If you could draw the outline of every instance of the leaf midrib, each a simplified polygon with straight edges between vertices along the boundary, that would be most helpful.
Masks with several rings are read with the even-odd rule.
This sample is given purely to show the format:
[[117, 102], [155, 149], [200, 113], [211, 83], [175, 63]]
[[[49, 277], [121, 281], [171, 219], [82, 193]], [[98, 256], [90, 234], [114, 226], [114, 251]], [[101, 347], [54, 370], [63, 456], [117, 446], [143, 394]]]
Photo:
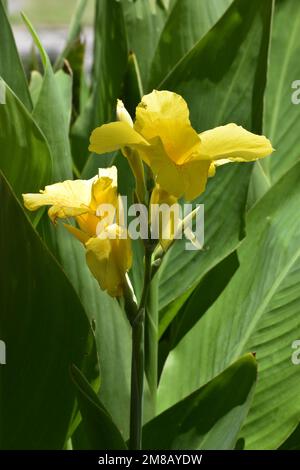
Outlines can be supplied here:
[[268, 295], [266, 296], [264, 301], [261, 305], [254, 316], [247, 329], [247, 333], [244, 337], [242, 341], [240, 341], [238, 346], [235, 352], [235, 356], [238, 357], [243, 353], [247, 343], [251, 336], [256, 325], [264, 313], [267, 306], [276, 292], [280, 285], [300, 256], [300, 247], [295, 253], [291, 260], [287, 265], [285, 269], [282, 270], [282, 274], [278, 276], [277, 280], [274, 281]]

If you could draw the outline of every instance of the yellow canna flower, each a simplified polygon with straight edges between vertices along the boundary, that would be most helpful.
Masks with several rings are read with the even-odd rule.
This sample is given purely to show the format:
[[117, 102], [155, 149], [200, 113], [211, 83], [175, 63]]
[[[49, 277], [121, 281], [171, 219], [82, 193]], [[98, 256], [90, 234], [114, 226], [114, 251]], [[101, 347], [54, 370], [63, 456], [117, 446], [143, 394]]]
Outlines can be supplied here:
[[[90, 151], [100, 154], [121, 149], [133, 149], [151, 169], [157, 182], [162, 189], [178, 198], [183, 196], [187, 200], [192, 200], [202, 193], [205, 189], [208, 176], [213, 176], [217, 165], [233, 161], [238, 162], [246, 162], [255, 160], [271, 154], [273, 149], [269, 140], [263, 136], [256, 135], [232, 123], [199, 134], [192, 128], [189, 118], [189, 112], [187, 104], [181, 96], [172, 92], [155, 90], [144, 97], [136, 109], [136, 118], [133, 125], [126, 119], [101, 126], [93, 131], [90, 140]], [[125, 116], [123, 109], [118, 115]]]
[[[79, 229], [70, 224], [64, 224], [68, 231], [84, 244], [86, 248], [86, 257], [88, 266], [102, 289], [107, 291], [113, 297], [122, 295], [126, 272], [130, 269], [132, 263], [131, 242], [124, 229], [118, 226], [113, 220], [108, 220], [106, 212], [100, 214], [99, 207], [104, 204], [108, 204], [115, 209], [115, 215], [118, 216], [118, 212], [121, 202], [117, 192], [117, 170], [115, 166], [107, 169], [99, 169], [98, 175], [88, 180], [71, 180], [47, 186], [38, 194], [23, 194], [25, 208], [34, 211], [43, 206], [50, 206], [48, 213], [54, 224], [58, 218], [65, 219], [73, 216], [78, 223]], [[98, 227], [102, 227], [100, 233]]]

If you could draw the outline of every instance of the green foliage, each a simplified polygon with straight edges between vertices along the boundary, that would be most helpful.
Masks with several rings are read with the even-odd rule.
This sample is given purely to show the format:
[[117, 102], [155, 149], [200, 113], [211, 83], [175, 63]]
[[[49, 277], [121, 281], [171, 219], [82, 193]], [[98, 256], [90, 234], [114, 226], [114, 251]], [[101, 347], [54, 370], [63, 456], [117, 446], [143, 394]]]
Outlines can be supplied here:
[[112, 450], [116, 449], [119, 450], [128, 449], [122, 437], [120, 432], [113, 422], [111, 417], [99, 400], [97, 395], [86, 379], [76, 366], [73, 366], [72, 371], [72, 378], [76, 386], [79, 405], [82, 418], [82, 423], [83, 429], [87, 438], [88, 445], [86, 447], [91, 450], [111, 449]]
[[[23, 17], [42, 60], [42, 71], [31, 70], [29, 86], [5, 10], [0, 0], [0, 98], [5, 97], [5, 103], [0, 105], [0, 260], [0, 339], [7, 343], [7, 365], [0, 365], [0, 449], [64, 449], [68, 441], [77, 449], [126, 449], [129, 430], [131, 351], [131, 328], [126, 316], [123, 300], [112, 299], [101, 290], [86, 265], [84, 248], [60, 224], [54, 227], [45, 213], [27, 214], [21, 204], [22, 193], [34, 193], [55, 182], [75, 178], [92, 178], [99, 167], [118, 166], [119, 191], [133, 200], [134, 179], [126, 160], [118, 153], [97, 156], [88, 154], [90, 132], [96, 127], [115, 119], [116, 98], [121, 98], [132, 115], [142, 95], [156, 88], [179, 92], [188, 103], [192, 125], [198, 132], [232, 122], [270, 138], [276, 153], [254, 164], [231, 164], [217, 169], [204, 194], [193, 203], [205, 203], [205, 243], [202, 250], [185, 251], [185, 240], [176, 240], [163, 258], [151, 286], [150, 310], [146, 325], [146, 375], [143, 449], [234, 449], [243, 441], [245, 449], [299, 449], [300, 374], [291, 360], [293, 343], [300, 334], [300, 258], [299, 248], [300, 224], [298, 219], [300, 168], [298, 149], [299, 106], [292, 103], [293, 81], [300, 80], [299, 45], [300, 3], [293, 0], [96, 0], [94, 22], [95, 42], [91, 78], [84, 68], [85, 48], [80, 36], [87, 0], [78, 1], [66, 42], [53, 66], [28, 18]], [[129, 276], [140, 300], [143, 284], [143, 247], [139, 242], [134, 243], [134, 264]]]
[[1, 232], [0, 244], [1, 262], [1, 273], [0, 278], [2, 287], [0, 306], [1, 338], [8, 345], [7, 354], [8, 367], [1, 365], [0, 378], [0, 412], [1, 416], [0, 445], [2, 449], [53, 449], [62, 448], [68, 436], [75, 410], [75, 391], [69, 376], [69, 370], [71, 363], [88, 370], [90, 381], [95, 379], [97, 361], [93, 344], [94, 339], [81, 302], [72, 286], [58, 264], [31, 225], [6, 180], [1, 172], [0, 189], [1, 205], [0, 210]]
[[[145, 425], [144, 432], [144, 449], [176, 449], [227, 450], [234, 449], [239, 431], [245, 418], [248, 413], [256, 381], [257, 370], [256, 361], [252, 355], [248, 354], [239, 360], [204, 386], [170, 408]], [[173, 386], [177, 387], [177, 376], [173, 377]], [[237, 390], [233, 395], [232, 390]]]

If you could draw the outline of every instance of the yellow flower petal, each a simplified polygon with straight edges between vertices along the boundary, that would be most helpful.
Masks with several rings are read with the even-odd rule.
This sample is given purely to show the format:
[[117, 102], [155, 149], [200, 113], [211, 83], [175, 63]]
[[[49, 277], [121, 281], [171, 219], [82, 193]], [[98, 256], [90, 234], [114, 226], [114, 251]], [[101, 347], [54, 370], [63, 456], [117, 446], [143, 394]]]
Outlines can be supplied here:
[[85, 232], [88, 236], [88, 238], [95, 236], [97, 231], [97, 227], [99, 223], [99, 217], [93, 214], [87, 213], [86, 214], [82, 214], [76, 217], [76, 220], [82, 232]]
[[105, 177], [101, 177], [93, 183], [92, 188], [92, 197], [90, 207], [97, 212], [97, 208], [102, 204], [110, 204], [116, 207], [118, 200], [118, 196], [117, 187], [112, 185], [112, 179]]
[[[200, 139], [196, 131], [192, 128], [189, 118], [189, 111], [185, 100], [177, 94], [166, 91], [155, 91], [143, 97], [141, 102], [136, 109], [136, 121], [134, 127], [145, 139], [153, 145], [153, 139], [159, 137], [170, 159], [176, 163], [180, 164], [191, 158], [192, 155], [200, 151]], [[155, 147], [152, 151], [155, 152]]]
[[216, 166], [214, 162], [213, 161], [210, 165], [208, 175], [208, 177], [211, 177], [215, 176], [216, 172]]
[[210, 166], [210, 161], [203, 161], [195, 160], [186, 163], [180, 167], [182, 176], [186, 186], [184, 196], [187, 201], [191, 201], [202, 194], [205, 190]]
[[143, 149], [142, 155], [147, 155], [150, 165], [160, 187], [170, 194], [178, 198], [183, 197], [187, 200], [192, 200], [204, 191], [206, 185], [210, 163], [209, 161], [196, 160], [192, 160], [180, 165], [175, 164], [167, 155], [161, 142], [160, 142], [158, 138], [155, 146], [156, 151], [152, 153], [151, 148]]
[[136, 109], [136, 121], [135, 125], [138, 131], [148, 127], [157, 117], [161, 116], [165, 119], [174, 119], [175, 116], [180, 116], [181, 120], [189, 123], [189, 110], [186, 102], [179, 94], [165, 90], [160, 91], [154, 90], [150, 94], [144, 95], [141, 102]]
[[112, 186], [117, 187], [118, 183], [117, 170], [116, 166], [110, 166], [112, 167], [104, 168], [99, 168], [98, 171], [98, 178], [109, 178], [111, 181]]
[[45, 190], [37, 194], [24, 194], [23, 197], [25, 206], [28, 210], [33, 211], [43, 206], [48, 205], [54, 206], [49, 210], [49, 214], [54, 222], [57, 217], [65, 218], [66, 217], [79, 215], [90, 211], [89, 205], [91, 198], [91, 188], [95, 178], [88, 180], [68, 180], [64, 182], [51, 185], [45, 187]]
[[227, 125], [218, 127], [214, 129], [203, 132], [200, 134], [201, 142], [201, 152], [207, 159], [207, 155], [211, 160], [228, 159], [231, 161], [251, 161], [270, 155], [273, 151], [271, 143], [266, 137], [254, 134], [235, 124], [232, 123]]
[[131, 242], [129, 237], [125, 238], [120, 238], [123, 234], [123, 229], [115, 224], [108, 227], [105, 231], [106, 238], [91, 238], [86, 244], [86, 255], [87, 263], [92, 273], [97, 280], [101, 288], [107, 291], [110, 296], [115, 297], [122, 295], [126, 272], [129, 270], [132, 264], [132, 257]]
[[105, 124], [100, 127], [96, 128], [92, 133], [90, 138], [90, 142], [89, 151], [100, 154], [111, 152], [119, 149], [126, 146], [148, 145], [145, 139], [137, 132], [127, 123], [123, 122], [113, 122], [109, 124]]
[[83, 244], [87, 243], [90, 237], [88, 234], [81, 230], [73, 226], [68, 224], [64, 224], [64, 227]]

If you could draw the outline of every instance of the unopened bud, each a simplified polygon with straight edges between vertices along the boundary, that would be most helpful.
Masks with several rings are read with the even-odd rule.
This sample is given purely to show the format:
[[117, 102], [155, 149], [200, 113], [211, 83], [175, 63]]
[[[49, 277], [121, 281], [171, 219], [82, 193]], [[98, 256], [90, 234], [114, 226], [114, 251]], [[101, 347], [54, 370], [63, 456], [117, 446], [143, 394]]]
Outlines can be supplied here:
[[133, 126], [133, 122], [131, 117], [129, 113], [126, 109], [123, 102], [122, 101], [118, 99], [117, 102], [117, 108], [116, 112], [117, 120], [119, 121], [128, 123], [132, 128]]

